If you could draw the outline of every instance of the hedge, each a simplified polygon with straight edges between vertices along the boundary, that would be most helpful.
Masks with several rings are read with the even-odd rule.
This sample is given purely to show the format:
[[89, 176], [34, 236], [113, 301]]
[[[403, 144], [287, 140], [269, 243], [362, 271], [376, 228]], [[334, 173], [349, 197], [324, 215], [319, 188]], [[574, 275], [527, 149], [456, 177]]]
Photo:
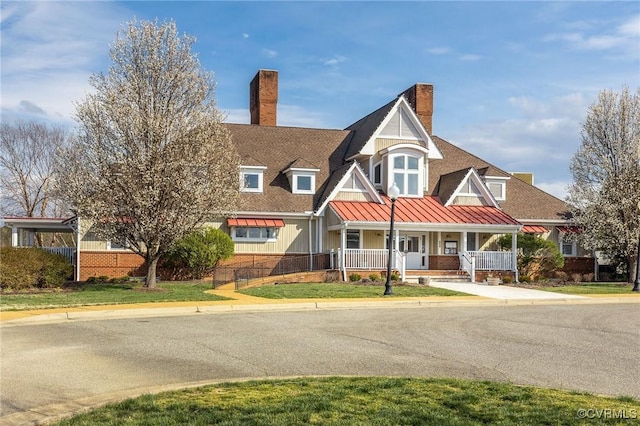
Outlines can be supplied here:
[[0, 249], [0, 290], [20, 290], [34, 288], [46, 288], [59, 287], [72, 277], [73, 267], [63, 255], [53, 254], [38, 248], [24, 248], [6, 247]]

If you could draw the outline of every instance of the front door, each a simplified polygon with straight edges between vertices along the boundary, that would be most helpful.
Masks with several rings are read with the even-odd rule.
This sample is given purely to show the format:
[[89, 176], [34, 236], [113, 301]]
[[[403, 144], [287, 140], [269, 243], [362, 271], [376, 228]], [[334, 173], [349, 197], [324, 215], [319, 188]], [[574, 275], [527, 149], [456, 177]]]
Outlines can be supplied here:
[[401, 233], [399, 237], [399, 242], [398, 246], [399, 250], [406, 253], [406, 269], [426, 269], [425, 249], [426, 241], [426, 236], [422, 234]]

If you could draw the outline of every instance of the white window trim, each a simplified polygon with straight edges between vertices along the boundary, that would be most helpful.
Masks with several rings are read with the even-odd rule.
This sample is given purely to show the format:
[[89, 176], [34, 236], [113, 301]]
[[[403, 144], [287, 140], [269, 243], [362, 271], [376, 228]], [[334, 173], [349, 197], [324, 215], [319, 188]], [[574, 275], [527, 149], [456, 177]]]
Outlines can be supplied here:
[[[489, 191], [497, 201], [506, 201], [506, 181], [510, 179], [509, 177], [493, 176], [486, 176], [484, 180], [486, 186]], [[501, 194], [498, 196], [494, 194], [490, 191], [489, 184], [497, 184], [501, 185]]]
[[129, 249], [129, 243], [127, 242], [126, 241], [123, 247], [112, 247], [112, 242], [111, 240], [107, 240], [106, 245], [106, 249], [112, 251], [128, 251]]
[[274, 237], [272, 238], [260, 238], [238, 237], [236, 235], [236, 229], [240, 227], [233, 226], [231, 229], [231, 237], [234, 242], [242, 243], [245, 242], [257, 242], [261, 243], [268, 242], [276, 242], [278, 237], [279, 229], [278, 227], [261, 227], [253, 226], [241, 227], [244, 228], [272, 228]]
[[[240, 190], [241, 192], [256, 193], [263, 193], [263, 177], [264, 175], [263, 171], [267, 168], [263, 166], [241, 166], [240, 175], [240, 183], [241, 187]], [[245, 174], [258, 175], [258, 188], [248, 188], [244, 187]]]
[[[406, 197], [422, 197], [424, 189], [424, 156], [419, 154], [416, 152], [407, 152], [403, 150], [402, 151], [391, 153], [387, 156], [388, 175], [388, 180], [390, 183], [389, 187], [395, 180], [394, 176], [396, 172], [404, 174], [405, 178], [409, 175], [416, 175], [418, 180], [417, 185], [417, 194], [411, 194], [407, 193], [408, 187], [408, 179], [405, 179], [403, 191], [399, 196]], [[395, 168], [393, 163], [396, 157], [405, 157], [405, 169], [401, 170]], [[418, 163], [418, 169], [408, 169], [408, 156], [417, 159]]]
[[[575, 240], [568, 240], [570, 239], [564, 240], [568, 236], [562, 232], [559, 232], [559, 249], [563, 257], [576, 257], [577, 255], [577, 244]], [[563, 247], [566, 243], [567, 245], [571, 244], [571, 253], [567, 254], [563, 252]]]
[[[315, 173], [309, 172], [300, 172], [296, 171], [292, 173], [292, 192], [295, 194], [315, 194]], [[298, 177], [310, 177], [310, 190], [302, 189], [298, 188]]]

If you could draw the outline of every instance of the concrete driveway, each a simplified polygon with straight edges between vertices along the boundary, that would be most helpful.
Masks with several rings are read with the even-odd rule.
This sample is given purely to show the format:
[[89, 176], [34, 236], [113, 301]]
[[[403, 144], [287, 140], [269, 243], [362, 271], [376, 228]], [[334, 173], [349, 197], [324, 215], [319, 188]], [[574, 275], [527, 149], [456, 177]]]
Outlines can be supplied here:
[[2, 363], [0, 367], [1, 404], [0, 425], [14, 425], [47, 420], [110, 401], [191, 385], [238, 379], [322, 375], [356, 375], [469, 378], [584, 391], [600, 394], [640, 396], [640, 371], [637, 367], [640, 347], [640, 310], [637, 303], [605, 304], [549, 304], [433, 307], [317, 309], [310, 311], [262, 311], [82, 321], [69, 320], [62, 323], [0, 327]]
[[582, 296], [562, 294], [545, 291], [515, 287], [504, 285], [490, 285], [478, 283], [444, 282], [430, 282], [429, 286], [457, 291], [493, 299], [508, 300], [578, 300], [587, 298]]

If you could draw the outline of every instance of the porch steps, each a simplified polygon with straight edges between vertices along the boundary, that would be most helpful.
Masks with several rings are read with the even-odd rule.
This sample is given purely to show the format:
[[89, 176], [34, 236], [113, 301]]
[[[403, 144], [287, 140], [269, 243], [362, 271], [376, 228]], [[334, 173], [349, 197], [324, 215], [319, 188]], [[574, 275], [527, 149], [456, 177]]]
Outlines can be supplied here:
[[429, 284], [429, 282], [471, 282], [471, 278], [466, 271], [456, 270], [410, 270], [406, 272], [405, 282], [414, 283], [418, 283]]

